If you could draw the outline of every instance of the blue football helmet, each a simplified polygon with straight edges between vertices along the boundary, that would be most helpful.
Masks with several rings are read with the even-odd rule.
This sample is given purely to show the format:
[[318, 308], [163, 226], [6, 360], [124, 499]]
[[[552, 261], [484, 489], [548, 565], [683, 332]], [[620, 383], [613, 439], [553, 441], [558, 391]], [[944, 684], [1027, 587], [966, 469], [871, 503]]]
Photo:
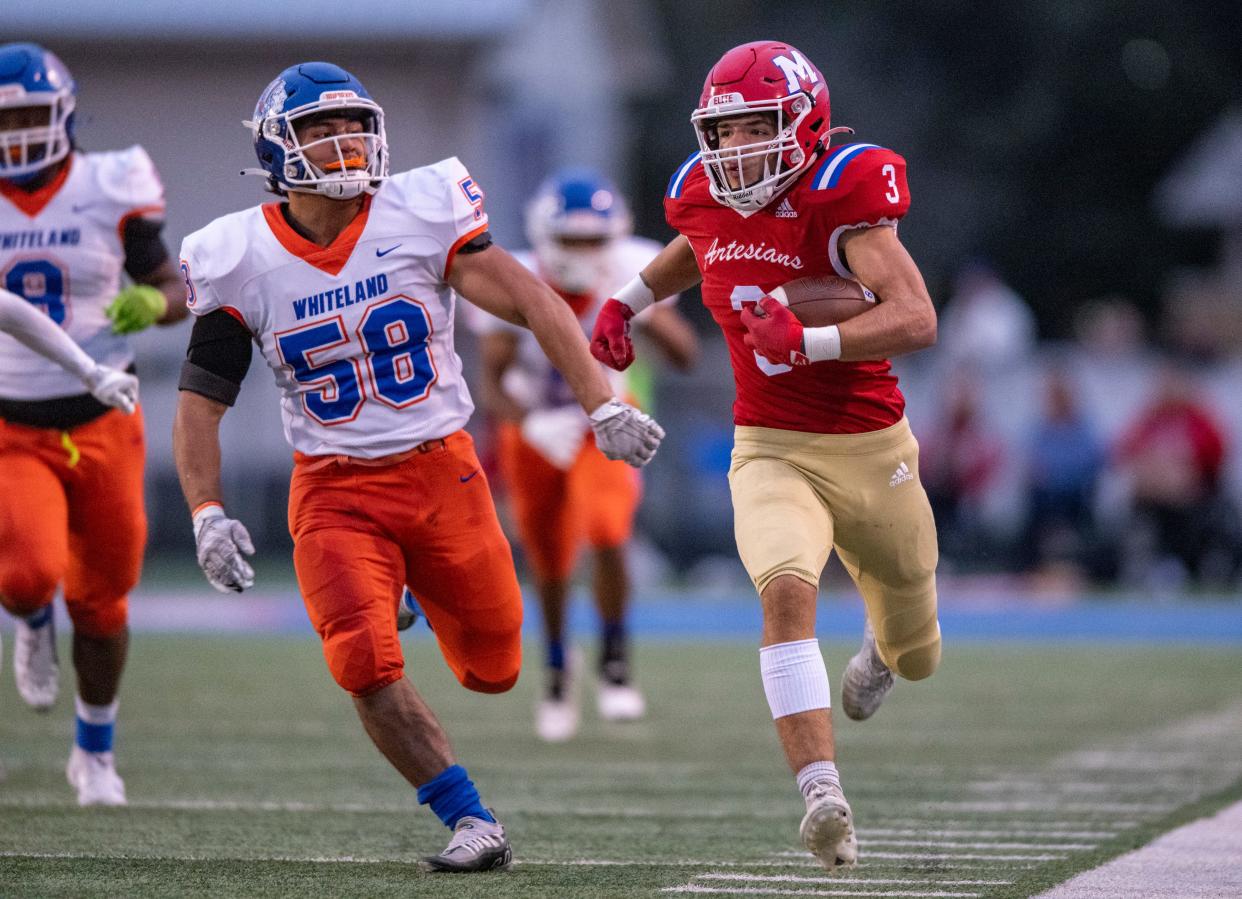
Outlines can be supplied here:
[[0, 46], [0, 110], [25, 109], [30, 111], [29, 121], [20, 121], [17, 126], [0, 130], [0, 179], [21, 183], [38, 176], [42, 171], [66, 158], [73, 148], [73, 130], [76, 86], [70, 72], [54, 54], [33, 43], [8, 43]]
[[526, 231], [541, 271], [554, 287], [568, 293], [583, 294], [599, 289], [604, 278], [609, 275], [609, 250], [613, 242], [628, 235], [631, 229], [631, 218], [624, 200], [609, 181], [594, 171], [586, 169], [568, 169], [557, 173], [543, 183], [526, 207]]
[[[269, 84], [260, 97], [252, 120], [244, 123], [252, 132], [254, 145], [261, 169], [247, 169], [244, 173], [266, 176], [268, 189], [280, 195], [290, 192], [315, 193], [335, 199], [350, 199], [364, 193], [373, 193], [387, 176], [389, 164], [382, 109], [353, 75], [336, 65], [324, 62], [309, 62], [290, 67]], [[362, 125], [361, 132], [326, 136], [302, 144], [297, 130], [311, 117], [326, 115], [357, 119]], [[335, 158], [315, 165], [306, 155], [317, 148], [334, 151]], [[342, 147], [342, 142], [362, 141], [366, 159], [360, 159]]]

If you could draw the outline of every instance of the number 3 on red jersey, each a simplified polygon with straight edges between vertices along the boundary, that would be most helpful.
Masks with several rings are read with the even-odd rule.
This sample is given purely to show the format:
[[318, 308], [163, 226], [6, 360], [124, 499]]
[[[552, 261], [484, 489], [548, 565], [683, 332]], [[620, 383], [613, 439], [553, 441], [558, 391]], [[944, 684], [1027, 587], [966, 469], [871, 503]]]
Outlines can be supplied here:
[[[734, 287], [730, 297], [732, 308], [740, 312], [743, 308], [743, 303], [757, 303], [765, 294], [758, 286], [748, 285], [740, 285]], [[761, 372], [768, 376], [772, 376], [792, 371], [792, 366], [785, 364], [771, 362], [758, 353], [752, 351], [757, 366]]]

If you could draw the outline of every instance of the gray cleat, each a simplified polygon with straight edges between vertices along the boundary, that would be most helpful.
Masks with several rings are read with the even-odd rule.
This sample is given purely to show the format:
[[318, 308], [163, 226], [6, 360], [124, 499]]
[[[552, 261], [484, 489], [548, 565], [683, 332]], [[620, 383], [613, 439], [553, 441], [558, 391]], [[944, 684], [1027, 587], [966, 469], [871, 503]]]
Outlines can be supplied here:
[[851, 659], [845, 669], [842, 680], [842, 707], [848, 718], [863, 721], [873, 715], [894, 685], [894, 675], [879, 656], [871, 623], [868, 618], [865, 628], [862, 647]]
[[509, 866], [512, 860], [512, 851], [503, 826], [498, 822], [491, 822], [469, 815], [459, 820], [454, 830], [454, 834], [447, 847], [438, 855], [423, 857], [422, 866], [431, 872], [465, 873], [503, 870]]

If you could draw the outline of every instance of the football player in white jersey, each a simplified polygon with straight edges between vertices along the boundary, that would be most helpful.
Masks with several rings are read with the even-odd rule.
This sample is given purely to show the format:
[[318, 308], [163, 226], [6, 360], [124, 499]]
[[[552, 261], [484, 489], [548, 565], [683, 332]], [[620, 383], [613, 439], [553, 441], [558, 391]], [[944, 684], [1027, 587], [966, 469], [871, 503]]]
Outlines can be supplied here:
[[[481, 339], [483, 404], [496, 426], [498, 458], [522, 544], [538, 590], [543, 613], [547, 673], [544, 693], [536, 709], [536, 732], [544, 741], [559, 742], [575, 736], [580, 718], [575, 663], [566, 651], [566, 607], [574, 565], [584, 543], [591, 546], [594, 566], [593, 591], [602, 624], [596, 697], [599, 715], [607, 721], [635, 721], [645, 714], [645, 700], [632, 678], [625, 622], [630, 590], [625, 555], [641, 493], [639, 472], [604, 457], [593, 443], [588, 420], [530, 332], [472, 307], [468, 319]], [[541, 186], [527, 206], [527, 234], [532, 250], [516, 256], [559, 294], [588, 332], [604, 299], [656, 256], [663, 245], [631, 234], [631, 220], [623, 200], [610, 183], [592, 170], [572, 169], [556, 173]], [[688, 368], [699, 349], [693, 330], [676, 309], [674, 296], [644, 311], [635, 321], [675, 367]], [[605, 370], [619, 396], [627, 395], [627, 374]]]
[[617, 399], [588, 350], [583, 332], [564, 302], [490, 239], [481, 189], [456, 158], [389, 176], [383, 111], [353, 75], [330, 63], [312, 62], [287, 68], [262, 93], [251, 124], [260, 173], [282, 201], [223, 217], [184, 240], [182, 268], [195, 321], [182, 379], [173, 443], [182, 486], [192, 511], [200, 567], [220, 591], [241, 591], [254, 583], [246, 556], [254, 551], [243, 524], [226, 516], [221, 502], [218, 421], [233, 402], [256, 344], [281, 387], [284, 430], [295, 451], [289, 515], [299, 587], [334, 678], [350, 695], [371, 740], [453, 833], [446, 850], [423, 861], [433, 871], [481, 871], [508, 866], [512, 853], [503, 827], [483, 803], [434, 716], [405, 675], [397, 625], [397, 599], [407, 584], [423, 609], [451, 671], [468, 690], [498, 693], [512, 688], [520, 668], [521, 601], [512, 560], [465, 424], [473, 408], [453, 345], [454, 306], [458, 292], [496, 315], [531, 328], [588, 415], [598, 444], [605, 453], [639, 467], [653, 456], [664, 432], [649, 417]]
[[[112, 749], [118, 686], [128, 648], [127, 594], [138, 581], [146, 534], [143, 500], [143, 424], [141, 414], [112, 409], [134, 395], [136, 384], [116, 380], [134, 359], [125, 334], [185, 317], [184, 288], [160, 236], [164, 209], [163, 188], [149, 157], [139, 145], [115, 152], [81, 153], [74, 146], [75, 85], [69, 72], [55, 55], [32, 43], [0, 45], [0, 288], [17, 296], [77, 344], [99, 372], [82, 371], [81, 363], [46, 357], [28, 340], [31, 332], [0, 334], [0, 546], [0, 602], [16, 619], [15, 673], [20, 694], [31, 707], [48, 709], [60, 687], [51, 600], [60, 584], [73, 627], [77, 728], [67, 773], [82, 805], [125, 804], [124, 784], [116, 772]], [[101, 372], [123, 395], [101, 394]], [[123, 271], [134, 283], [122, 289]]]

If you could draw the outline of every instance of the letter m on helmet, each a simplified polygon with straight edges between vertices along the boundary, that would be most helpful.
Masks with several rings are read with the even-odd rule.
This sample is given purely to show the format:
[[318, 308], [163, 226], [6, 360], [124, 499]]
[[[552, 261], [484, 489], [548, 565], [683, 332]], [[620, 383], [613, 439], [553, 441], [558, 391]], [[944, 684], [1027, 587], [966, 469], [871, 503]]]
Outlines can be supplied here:
[[772, 62], [781, 69], [786, 78], [788, 91], [792, 94], [800, 90], [802, 80], [812, 85], [819, 81], [819, 76], [814, 67], [805, 59], [800, 52], [791, 48], [789, 57], [781, 55], [773, 58]]

